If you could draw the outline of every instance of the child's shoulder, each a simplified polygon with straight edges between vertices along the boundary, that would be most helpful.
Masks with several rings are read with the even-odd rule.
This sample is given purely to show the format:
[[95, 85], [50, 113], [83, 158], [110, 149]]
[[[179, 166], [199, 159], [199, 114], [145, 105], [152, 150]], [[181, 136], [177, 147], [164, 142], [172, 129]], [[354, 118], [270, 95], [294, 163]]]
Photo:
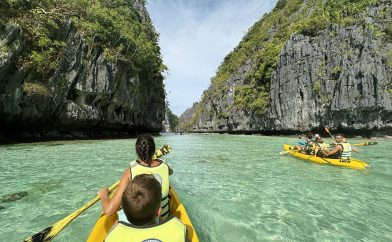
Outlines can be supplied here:
[[137, 160], [134, 160], [130, 162], [129, 165], [130, 167], [137, 166], [135, 165], [139, 164]]

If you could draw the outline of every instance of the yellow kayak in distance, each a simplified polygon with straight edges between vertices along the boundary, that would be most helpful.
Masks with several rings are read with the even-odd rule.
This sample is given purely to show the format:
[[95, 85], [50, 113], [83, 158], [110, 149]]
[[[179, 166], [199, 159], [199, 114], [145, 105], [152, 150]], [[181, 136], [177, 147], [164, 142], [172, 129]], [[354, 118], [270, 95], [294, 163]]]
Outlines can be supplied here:
[[367, 163], [357, 159], [352, 158], [348, 160], [342, 159], [335, 159], [318, 157], [313, 155], [309, 155], [305, 154], [293, 149], [295, 147], [287, 144], [284, 144], [283, 148], [286, 153], [292, 156], [303, 160], [312, 162], [320, 164], [325, 164], [356, 169], [362, 170], [369, 169], [370, 167]]
[[352, 146], [366, 146], [375, 145], [378, 143], [375, 141], [369, 141], [361, 143], [352, 144]]
[[[178, 196], [173, 187], [170, 187], [169, 193], [169, 197], [170, 215], [176, 217], [181, 220], [181, 221], [187, 228], [187, 239], [192, 242], [199, 242], [197, 234], [188, 215], [184, 206], [180, 200]], [[103, 214], [101, 214], [96, 223], [91, 231], [89, 236], [86, 242], [102, 242], [110, 231], [114, 223], [117, 219], [117, 212], [111, 216], [107, 216]]]

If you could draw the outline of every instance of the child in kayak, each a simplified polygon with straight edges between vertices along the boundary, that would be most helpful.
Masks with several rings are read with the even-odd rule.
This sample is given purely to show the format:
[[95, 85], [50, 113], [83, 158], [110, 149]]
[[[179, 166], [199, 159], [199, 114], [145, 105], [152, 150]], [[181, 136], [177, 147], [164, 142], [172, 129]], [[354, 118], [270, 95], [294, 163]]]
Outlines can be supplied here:
[[314, 142], [312, 142], [313, 135], [312, 132], [307, 132], [305, 137], [303, 136], [299, 137], [298, 144], [299, 145], [294, 146], [294, 150], [298, 150], [305, 153], [309, 150], [309, 145]]
[[109, 192], [107, 188], [101, 188], [98, 193], [98, 195], [101, 199], [102, 209], [105, 214], [109, 216], [117, 212], [121, 205], [121, 198], [128, 184], [132, 181], [135, 176], [142, 174], [153, 174], [158, 181], [162, 184], [162, 198], [161, 206], [162, 210], [161, 215], [161, 219], [167, 219], [169, 212], [169, 207], [168, 205], [169, 201], [168, 197], [169, 189], [169, 175], [171, 175], [173, 171], [164, 161], [157, 159], [152, 161], [152, 157], [155, 151], [155, 142], [151, 135], [145, 134], [138, 136], [135, 146], [136, 152], [140, 160], [138, 160], [131, 162], [130, 167], [125, 170], [120, 180], [119, 185], [111, 198], [109, 198]]
[[319, 134], [316, 134], [314, 140], [315, 147], [314, 152], [313, 154], [319, 157], [324, 157], [324, 153], [323, 155], [322, 150], [328, 149], [329, 145], [325, 143]]
[[182, 242], [186, 241], [186, 227], [177, 217], [172, 217], [164, 222], [157, 223], [155, 218], [159, 216], [161, 209], [160, 203], [162, 196], [160, 183], [155, 179], [153, 175], [142, 174], [135, 177], [127, 186], [122, 196], [122, 206], [125, 214], [129, 222], [120, 221], [109, 233], [105, 239], [106, 242], [131, 241], [165, 241]]

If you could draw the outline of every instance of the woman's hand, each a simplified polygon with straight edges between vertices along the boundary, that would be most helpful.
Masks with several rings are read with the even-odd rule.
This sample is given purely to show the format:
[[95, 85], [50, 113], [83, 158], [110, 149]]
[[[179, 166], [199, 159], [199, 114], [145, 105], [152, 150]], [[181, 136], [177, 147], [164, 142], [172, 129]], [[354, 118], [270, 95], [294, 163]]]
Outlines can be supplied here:
[[109, 196], [109, 192], [108, 188], [104, 187], [106, 188], [101, 188], [98, 192], [97, 194], [101, 199], [106, 198]]

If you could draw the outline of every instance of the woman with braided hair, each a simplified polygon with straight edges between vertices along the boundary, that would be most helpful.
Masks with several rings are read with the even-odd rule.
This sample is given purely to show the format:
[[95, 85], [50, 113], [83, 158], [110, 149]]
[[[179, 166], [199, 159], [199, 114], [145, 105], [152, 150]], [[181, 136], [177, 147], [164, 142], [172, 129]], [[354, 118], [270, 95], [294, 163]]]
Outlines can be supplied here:
[[[132, 161], [129, 168], [125, 170], [122, 176], [118, 187], [111, 198], [109, 198], [109, 192], [107, 188], [101, 188], [98, 193], [98, 195], [101, 199], [102, 209], [105, 214], [109, 216], [117, 212], [121, 205], [122, 196], [127, 186], [135, 176], [142, 174], [152, 174], [160, 182], [162, 189], [161, 212], [161, 219], [166, 219], [169, 214], [169, 201], [168, 197], [169, 189], [169, 177], [173, 172], [171, 168], [162, 160], [158, 159], [152, 160], [155, 150], [155, 143], [153, 137], [148, 134], [143, 134], [138, 136], [135, 146], [136, 152], [139, 158], [139, 160]], [[123, 220], [125, 216], [123, 216], [121, 212], [119, 215], [119, 220]]]

